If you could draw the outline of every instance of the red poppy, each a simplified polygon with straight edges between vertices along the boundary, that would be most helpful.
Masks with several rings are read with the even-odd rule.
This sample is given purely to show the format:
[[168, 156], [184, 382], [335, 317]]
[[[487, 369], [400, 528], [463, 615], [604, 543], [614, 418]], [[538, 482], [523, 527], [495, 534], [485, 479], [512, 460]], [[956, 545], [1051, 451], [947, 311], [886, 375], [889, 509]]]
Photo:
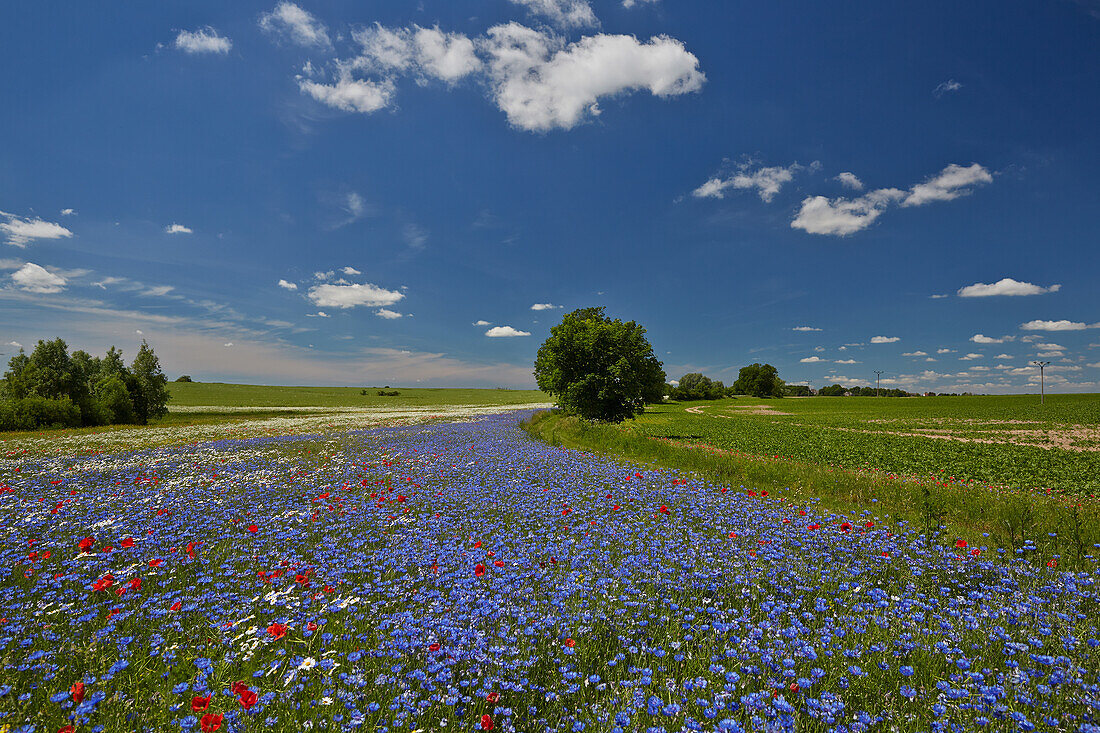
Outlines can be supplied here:
[[254, 691], [246, 689], [240, 693], [239, 702], [245, 710], [250, 710], [252, 706], [254, 706], [258, 699], [258, 694]]
[[128, 584], [131, 589], [136, 590], [141, 590], [142, 579], [140, 577], [136, 577], [131, 579]]
[[256, 533], [258, 530], [258, 526], [254, 524], [252, 524], [247, 527], [247, 530], [251, 533]]
[[239, 695], [248, 690], [248, 685], [243, 681], [235, 681], [231, 687], [232, 692]]
[[479, 540], [474, 543], [473, 546], [474, 549], [478, 549], [482, 547], [482, 542]]
[[158, 567], [163, 564], [163, 560], [158, 558], [158, 559], [149, 560], [148, 565], [151, 569], [152, 568]]
[[661, 505], [659, 509], [660, 513], [667, 515], [671, 514], [669, 508], [665, 505]]
[[319, 627], [318, 626], [315, 622], [311, 621], [307, 623], [306, 627], [308, 631], [315, 631]]
[[976, 557], [980, 556], [981, 552], [982, 551], [978, 548], [973, 548], [971, 551], [971, 555], [975, 557]]
[[494, 724], [490, 715], [484, 713], [481, 718], [480, 724], [482, 730], [491, 730], [494, 728]]
[[52, 556], [52, 552], [50, 550], [46, 550], [41, 553], [41, 558], [44, 560], [48, 559]]
[[1057, 560], [1055, 559], [1051, 559], [1051, 560], [1047, 562], [1047, 567], [1052, 568], [1056, 568], [1058, 564]]
[[181, 608], [181, 601], [177, 601], [172, 605], [170, 610], [175, 611], [179, 611]]
[[763, 497], [767, 497], [769, 494], [769, 492], [765, 490], [766, 491], [761, 491], [760, 494]]
[[790, 691], [793, 693], [797, 693], [800, 689], [799, 685], [795, 682], [792, 682], [789, 687]]
[[79, 704], [83, 701], [85, 694], [85, 686], [83, 682], [79, 681], [73, 684], [70, 689], [70, 693], [75, 703]]
[[849, 522], [843, 522], [840, 526], [841, 531], [847, 532], [847, 531], [851, 530], [852, 526]]
[[75, 733], [75, 728], [71, 725], [67, 725], [57, 730], [57, 733]]
[[223, 714], [215, 714], [209, 713], [200, 718], [200, 724], [202, 733], [216, 733], [221, 727], [223, 718]]
[[613, 506], [613, 511], [619, 511], [621, 508], [622, 507], [618, 504], [617, 504]]
[[492, 703], [496, 703], [500, 697], [498, 692], [490, 692], [486, 697], [487, 702]]
[[275, 639], [282, 639], [286, 634], [287, 630], [287, 626], [276, 622], [270, 625], [267, 629], [267, 633]]
[[429, 645], [429, 651], [434, 652], [436, 652], [440, 650], [440, 644], [436, 643], [432, 643], [434, 644]]
[[484, 564], [479, 563], [475, 565], [474, 572], [476, 577], [480, 577], [484, 576], [486, 572], [486, 568]]
[[575, 647], [575, 643], [576, 644], [575, 640], [571, 638], [568, 638], [564, 640], [564, 645], [567, 647], [571, 648]]
[[967, 541], [960, 539], [955, 544], [956, 548], [962, 549], [968, 547], [968, 545]]
[[191, 708], [193, 712], [203, 712], [207, 710], [211, 700], [210, 696], [205, 697], [197, 696], [193, 696], [191, 703]]
[[84, 537], [78, 544], [79, 549], [83, 552], [86, 552], [94, 543], [93, 538], [89, 537]]
[[869, 521], [864, 524], [864, 527], [868, 529], [873, 528], [874, 524], [874, 522], [873, 521]]

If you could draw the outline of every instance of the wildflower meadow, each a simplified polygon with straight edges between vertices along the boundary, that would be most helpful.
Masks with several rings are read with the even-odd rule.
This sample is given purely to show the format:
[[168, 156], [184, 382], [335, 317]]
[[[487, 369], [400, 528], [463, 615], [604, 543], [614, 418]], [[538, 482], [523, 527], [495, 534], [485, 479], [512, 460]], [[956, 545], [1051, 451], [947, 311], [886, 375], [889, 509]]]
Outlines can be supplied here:
[[1100, 730], [1100, 596], [1095, 565], [1070, 573], [1032, 547], [1007, 553], [978, 536], [932, 537], [867, 508], [839, 515], [780, 490], [712, 483], [687, 473], [618, 462], [533, 441], [518, 428], [523, 412], [425, 424], [240, 437], [90, 454], [11, 453], [0, 466], [0, 726], [4, 733], [104, 731], [447, 731]]

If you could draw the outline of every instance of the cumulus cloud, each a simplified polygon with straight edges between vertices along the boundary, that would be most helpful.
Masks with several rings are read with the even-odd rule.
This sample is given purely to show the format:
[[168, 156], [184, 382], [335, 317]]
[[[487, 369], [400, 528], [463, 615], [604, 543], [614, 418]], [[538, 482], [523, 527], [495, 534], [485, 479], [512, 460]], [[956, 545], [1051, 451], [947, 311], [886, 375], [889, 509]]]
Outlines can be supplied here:
[[8, 220], [0, 223], [0, 232], [6, 236], [8, 244], [25, 249], [27, 244], [39, 239], [46, 239], [50, 240], [73, 237], [72, 232], [59, 224], [45, 221], [36, 217], [32, 218], [22, 218], [12, 214], [0, 211], [0, 215]]
[[1087, 324], [1083, 322], [1075, 322], [1067, 320], [1033, 320], [1021, 324], [1020, 328], [1024, 330], [1041, 331], [1070, 331], [1083, 330], [1093, 328], [1100, 328], [1100, 323]]
[[937, 354], [941, 354], [954, 353], [954, 350], [947, 348], [939, 348], [941, 349], [937, 349]]
[[556, 25], [565, 28], [573, 28], [590, 27], [598, 25], [598, 21], [592, 9], [586, 0], [509, 0], [512, 4], [525, 7], [531, 15], [543, 17]]
[[379, 317], [389, 320], [398, 319], [403, 317], [403, 314], [386, 308], [380, 308], [375, 314]]
[[46, 294], [61, 292], [67, 285], [66, 279], [60, 275], [51, 272], [37, 264], [28, 262], [10, 275], [11, 279], [18, 288], [31, 293]]
[[863, 182], [854, 174], [850, 172], [842, 172], [836, 176], [834, 180], [836, 180], [846, 187], [858, 191], [863, 190], [864, 186]]
[[824, 196], [810, 196], [804, 199], [799, 212], [791, 223], [791, 227], [803, 230], [812, 234], [843, 236], [866, 229], [890, 206], [896, 204], [904, 207], [919, 206], [933, 202], [951, 200], [968, 194], [975, 185], [992, 182], [992, 175], [981, 165], [975, 163], [966, 167], [951, 163], [936, 175], [906, 191], [894, 188], [883, 188], [871, 191], [854, 199], [840, 198], [830, 199]]
[[74, 216], [78, 214], [74, 209], [70, 208], [65, 208], [60, 211], [62, 216]]
[[1025, 296], [1057, 292], [1062, 287], [1058, 283], [1048, 287], [1044, 287], [1025, 282], [1018, 281], [1011, 278], [1004, 278], [992, 284], [978, 283], [958, 289], [957, 294], [961, 297], [1019, 296]]
[[794, 327], [790, 330], [801, 332], [817, 332], [822, 331], [822, 329], [803, 325], [804, 326], [800, 326]]
[[392, 305], [403, 299], [405, 295], [398, 291], [391, 291], [372, 284], [347, 284], [323, 283], [311, 287], [307, 294], [309, 299], [316, 305], [322, 307], [334, 307], [344, 309], [352, 308], [358, 306], [379, 307]]
[[539, 311], [556, 309], [562, 307], [549, 303], [535, 303], [529, 308], [534, 311]]
[[567, 46], [562, 39], [515, 23], [490, 27], [480, 46], [488, 58], [488, 78], [493, 99], [512, 125], [526, 131], [545, 132], [554, 129], [570, 129], [589, 118], [600, 114], [599, 99], [639, 91], [648, 91], [655, 96], [666, 98], [698, 91], [706, 80], [700, 69], [698, 58], [686, 50], [682, 42], [666, 36], [657, 36], [644, 43], [632, 36], [599, 34], [585, 37]]
[[325, 84], [306, 79], [299, 79], [299, 87], [302, 92], [307, 94], [322, 104], [344, 111], [368, 114], [389, 106], [395, 91], [394, 83], [389, 78], [378, 81], [354, 79], [348, 70], [342, 70], [335, 84]]
[[483, 64], [477, 55], [473, 40], [461, 33], [446, 33], [437, 28], [388, 28], [376, 23], [374, 27], [353, 32], [353, 38], [361, 47], [361, 55], [349, 64], [359, 70], [386, 73], [414, 73], [423, 78], [433, 78], [449, 83], [453, 83], [480, 70]]
[[503, 326], [498, 326], [491, 328], [485, 332], [485, 335], [492, 338], [512, 337], [531, 336], [530, 332], [518, 330], [508, 325]]
[[902, 356], [915, 357], [920, 357], [927, 356], [926, 352], [919, 350], [916, 351], [903, 353]]
[[354, 276], [362, 274], [362, 272], [350, 266], [346, 266], [340, 271], [344, 274], [350, 276]]
[[1054, 343], [1037, 343], [1035, 346], [1036, 349], [1043, 350], [1063, 350], [1066, 348], [1064, 346]]
[[1011, 341], [1012, 337], [995, 338], [986, 336], [980, 333], [979, 333], [972, 336], [969, 340], [975, 343], [984, 344], [998, 344], [1003, 343], [1007, 340]]
[[1001, 353], [992, 358], [997, 359], [1010, 359], [1014, 358], [1014, 356], [1006, 353]]
[[742, 164], [737, 172], [728, 178], [714, 177], [695, 189], [691, 194], [697, 198], [723, 198], [727, 189], [755, 189], [762, 201], [769, 202], [778, 194], [784, 184], [790, 182], [795, 174], [805, 167], [795, 163], [785, 167], [781, 166], [763, 167], [752, 169], [751, 164]]
[[800, 359], [800, 363], [815, 363], [825, 361], [821, 358], [816, 356], [811, 356]]
[[967, 354], [959, 358], [959, 360], [974, 360], [983, 358], [983, 355], [978, 353], [967, 353]]
[[331, 43], [324, 25], [308, 12], [292, 2], [280, 2], [272, 11], [262, 14], [259, 21], [260, 28], [268, 33], [303, 47], [329, 47]]
[[875, 336], [871, 338], [870, 343], [875, 344], [883, 344], [894, 343], [900, 341], [900, 337]]
[[862, 363], [858, 361], [853, 359], [847, 359], [845, 360], [838, 360], [834, 363], [848, 365]]
[[232, 46], [232, 41], [228, 37], [219, 36], [216, 30], [208, 26], [194, 31], [180, 31], [174, 42], [175, 48], [190, 54], [201, 54], [208, 53], [227, 54]]
[[1037, 357], [1042, 358], [1058, 358], [1064, 356], [1064, 352], [1059, 350], [1053, 350], [1051, 351], [1042, 351], [1037, 353]]
[[939, 84], [932, 92], [934, 97], [939, 98], [947, 93], [956, 91], [962, 88], [962, 84], [953, 79], [950, 79]]
[[193, 230], [190, 228], [181, 224], [175, 223], [165, 227], [164, 231], [169, 234], [192, 234]]
[[479, 321], [475, 321], [472, 325], [479, 327], [492, 325], [490, 324], [492, 323], [484, 320], [477, 320]]

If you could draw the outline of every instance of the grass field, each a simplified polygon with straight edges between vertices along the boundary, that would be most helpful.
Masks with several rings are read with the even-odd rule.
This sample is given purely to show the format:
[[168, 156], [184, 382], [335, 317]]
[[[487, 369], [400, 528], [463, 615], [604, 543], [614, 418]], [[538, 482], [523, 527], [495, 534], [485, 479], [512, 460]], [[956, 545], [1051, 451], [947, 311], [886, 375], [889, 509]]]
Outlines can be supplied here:
[[1087, 495], [1100, 492], [1100, 395], [1056, 395], [1041, 406], [1034, 396], [1005, 396], [906, 398], [822, 397], [776, 400], [739, 399], [654, 406], [628, 426], [638, 435], [706, 445], [723, 450], [909, 476], [947, 478], [957, 483], [977, 483]]
[[168, 409], [197, 406], [223, 407], [389, 407], [447, 405], [505, 405], [548, 402], [550, 398], [538, 390], [404, 388], [395, 386], [385, 391], [399, 391], [399, 396], [380, 396], [376, 393], [386, 385], [374, 387], [338, 387], [270, 386], [211, 383], [185, 383], [173, 382], [169, 384], [171, 398]]

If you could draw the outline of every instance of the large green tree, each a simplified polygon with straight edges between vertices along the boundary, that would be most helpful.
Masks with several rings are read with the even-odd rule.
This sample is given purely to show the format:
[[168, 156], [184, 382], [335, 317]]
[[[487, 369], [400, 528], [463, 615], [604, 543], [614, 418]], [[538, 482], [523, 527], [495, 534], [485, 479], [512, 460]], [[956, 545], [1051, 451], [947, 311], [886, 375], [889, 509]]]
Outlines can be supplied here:
[[665, 374], [645, 336], [645, 329], [633, 321], [625, 322], [607, 317], [603, 308], [583, 308], [566, 314], [559, 325], [553, 327], [549, 336], [539, 350], [534, 371], [539, 388], [556, 397], [561, 410], [592, 420], [619, 422], [643, 411], [645, 403], [661, 401], [665, 387]]
[[125, 382], [131, 398], [136, 420], [143, 425], [149, 420], [167, 415], [167, 403], [170, 397], [167, 387], [167, 377], [163, 374], [158, 359], [144, 339], [131, 366], [129, 378]]
[[757, 397], [782, 397], [785, 385], [779, 377], [777, 369], [769, 364], [755, 363], [740, 369], [738, 378], [732, 387], [736, 393], [749, 395]]

